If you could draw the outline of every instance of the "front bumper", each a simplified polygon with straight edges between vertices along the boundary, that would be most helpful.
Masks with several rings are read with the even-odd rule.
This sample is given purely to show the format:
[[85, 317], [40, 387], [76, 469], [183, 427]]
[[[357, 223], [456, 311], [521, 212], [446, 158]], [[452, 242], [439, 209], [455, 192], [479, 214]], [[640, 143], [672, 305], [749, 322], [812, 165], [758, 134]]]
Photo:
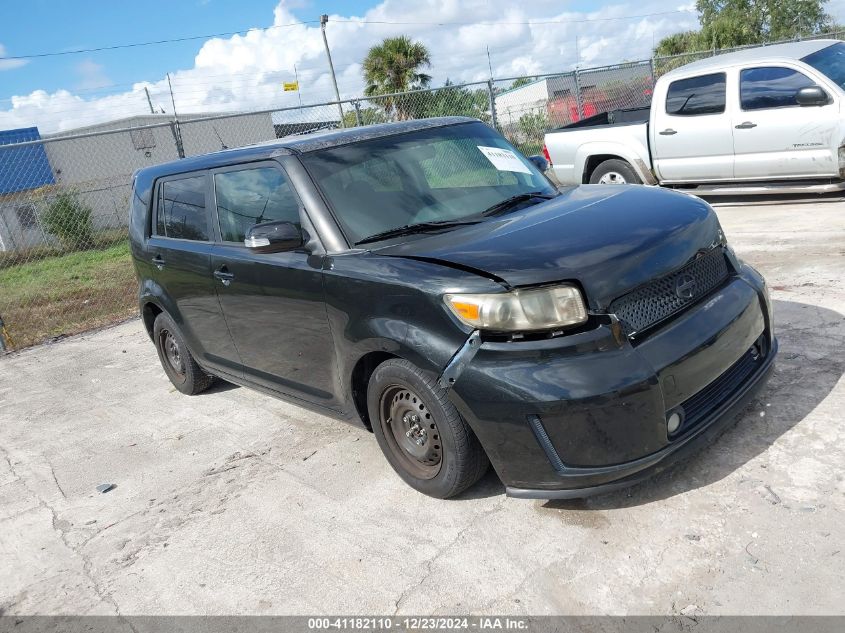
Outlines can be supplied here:
[[[713, 294], [634, 346], [610, 322], [591, 331], [550, 340], [512, 343], [483, 343], [454, 384], [449, 396], [474, 430], [511, 496], [527, 498], [577, 498], [625, 487], [650, 476], [698, 450], [734, 420], [770, 375], [778, 345], [772, 333], [771, 307], [763, 280], [751, 267], [743, 266], [740, 273]], [[685, 419], [680, 429], [671, 436], [667, 430], [667, 416], [678, 411]]]

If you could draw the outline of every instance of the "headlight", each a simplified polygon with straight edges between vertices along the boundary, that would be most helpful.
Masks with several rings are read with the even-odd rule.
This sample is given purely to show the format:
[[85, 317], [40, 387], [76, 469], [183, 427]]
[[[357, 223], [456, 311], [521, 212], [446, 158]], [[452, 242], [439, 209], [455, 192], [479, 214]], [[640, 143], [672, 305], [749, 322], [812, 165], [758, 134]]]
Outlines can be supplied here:
[[448, 294], [444, 296], [445, 303], [454, 314], [463, 322], [475, 328], [499, 331], [521, 331], [542, 330], [575, 325], [585, 322], [587, 318], [586, 309], [580, 291], [575, 287], [563, 285], [552, 287], [513, 291], [505, 293], [485, 294]]

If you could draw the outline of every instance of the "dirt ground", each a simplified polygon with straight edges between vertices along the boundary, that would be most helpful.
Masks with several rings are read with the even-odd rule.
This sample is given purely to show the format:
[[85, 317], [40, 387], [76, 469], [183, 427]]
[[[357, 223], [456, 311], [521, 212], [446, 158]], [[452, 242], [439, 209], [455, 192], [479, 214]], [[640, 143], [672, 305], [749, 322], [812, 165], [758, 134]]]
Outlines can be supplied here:
[[[721, 207], [716, 210], [737, 253], [762, 271], [771, 284], [781, 349], [774, 376], [760, 398], [731, 430], [688, 462], [630, 490], [582, 501], [550, 502], [509, 499], [492, 471], [478, 487], [457, 500], [439, 501], [417, 494], [392, 473], [370, 434], [260, 394], [225, 384], [192, 399], [176, 392], [167, 380], [139, 320], [0, 358], [0, 614], [451, 614], [845, 614], [845, 428], [841, 417], [845, 404], [845, 202]], [[95, 487], [104, 482], [117, 484], [109, 493], [99, 494]]]

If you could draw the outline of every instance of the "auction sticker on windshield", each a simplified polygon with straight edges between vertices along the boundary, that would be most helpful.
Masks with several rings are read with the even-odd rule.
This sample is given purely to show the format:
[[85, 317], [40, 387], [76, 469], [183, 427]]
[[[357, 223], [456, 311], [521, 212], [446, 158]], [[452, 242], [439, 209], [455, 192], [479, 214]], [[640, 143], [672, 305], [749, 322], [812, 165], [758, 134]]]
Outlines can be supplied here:
[[478, 148], [493, 165], [497, 170], [502, 171], [518, 172], [531, 174], [530, 170], [519, 158], [513, 151], [497, 147], [477, 146]]

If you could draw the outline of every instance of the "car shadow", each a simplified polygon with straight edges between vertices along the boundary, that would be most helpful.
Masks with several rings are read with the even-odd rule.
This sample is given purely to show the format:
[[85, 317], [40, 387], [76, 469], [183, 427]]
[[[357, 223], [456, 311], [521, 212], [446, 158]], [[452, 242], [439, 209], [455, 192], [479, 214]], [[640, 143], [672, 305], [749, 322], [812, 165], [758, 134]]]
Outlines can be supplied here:
[[835, 311], [813, 305], [788, 301], [774, 301], [775, 331], [780, 346], [773, 373], [767, 385], [732, 426], [685, 463], [679, 463], [656, 475], [627, 489], [583, 499], [546, 501], [543, 508], [582, 511], [616, 509], [642, 505], [672, 497], [719, 481], [765, 451], [781, 436], [799, 423], [825, 399], [845, 372], [845, 355], [841, 354], [845, 343], [845, 316]]
[[224, 379], [217, 377], [215, 377], [214, 381], [210, 387], [202, 393], [203, 395], [221, 393], [240, 388], [239, 385], [229, 382]]

